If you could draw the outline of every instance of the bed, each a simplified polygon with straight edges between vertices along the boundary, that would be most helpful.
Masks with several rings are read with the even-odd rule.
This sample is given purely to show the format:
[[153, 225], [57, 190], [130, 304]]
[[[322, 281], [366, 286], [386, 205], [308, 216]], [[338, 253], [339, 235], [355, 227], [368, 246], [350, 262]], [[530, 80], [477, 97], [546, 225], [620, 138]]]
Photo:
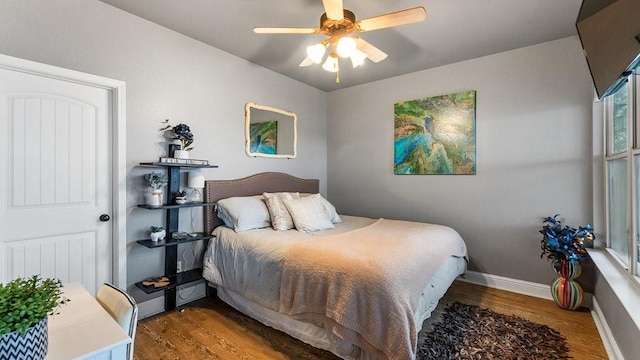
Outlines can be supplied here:
[[[454, 280], [466, 270], [466, 246], [456, 231], [446, 226], [394, 220], [362, 218], [331, 213], [331, 205], [318, 194], [319, 182], [314, 179], [302, 179], [281, 173], [262, 173], [236, 180], [208, 180], [205, 185], [205, 200], [227, 206], [230, 201], [240, 201], [236, 207], [240, 213], [232, 216], [220, 209], [208, 208], [205, 214], [205, 229], [217, 236], [209, 242], [204, 258], [203, 274], [209, 285], [215, 288], [219, 298], [241, 312], [265, 324], [313, 346], [329, 351], [344, 359], [414, 359], [416, 355], [417, 333]], [[278, 193], [287, 198], [286, 204], [297, 228], [309, 229], [305, 221], [315, 224], [317, 213], [328, 214], [321, 222], [330, 219], [331, 225], [325, 224], [323, 230], [306, 232], [297, 230], [276, 231], [280, 224], [274, 217], [272, 227], [253, 225], [245, 228], [238, 216], [253, 217], [254, 203], [267, 202], [262, 193], [271, 197]], [[306, 211], [314, 203], [316, 212]]]

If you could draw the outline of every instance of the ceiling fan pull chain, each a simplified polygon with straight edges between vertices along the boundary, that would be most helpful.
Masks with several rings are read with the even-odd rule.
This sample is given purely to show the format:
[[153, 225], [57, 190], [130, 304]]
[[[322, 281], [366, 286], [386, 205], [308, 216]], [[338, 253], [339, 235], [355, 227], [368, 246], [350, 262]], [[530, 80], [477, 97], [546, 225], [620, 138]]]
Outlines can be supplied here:
[[336, 73], [336, 83], [340, 83], [340, 80], [339, 75], [340, 71], [339, 69]]

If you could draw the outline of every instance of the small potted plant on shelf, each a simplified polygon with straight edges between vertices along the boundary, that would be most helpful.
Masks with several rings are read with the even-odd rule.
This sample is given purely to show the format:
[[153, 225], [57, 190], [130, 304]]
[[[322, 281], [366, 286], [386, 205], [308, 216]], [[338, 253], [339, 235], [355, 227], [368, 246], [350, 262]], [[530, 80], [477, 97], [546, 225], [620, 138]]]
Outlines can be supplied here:
[[163, 198], [162, 187], [168, 183], [168, 178], [166, 174], [162, 172], [158, 172], [152, 171], [151, 173], [145, 174], [144, 178], [149, 186], [152, 188], [152, 192], [147, 198], [147, 204], [151, 206], [161, 206], [163, 203]]
[[18, 278], [5, 284], [0, 284], [0, 359], [12, 359], [16, 358], [33, 359], [44, 359], [47, 353], [48, 337], [47, 325], [48, 315], [53, 315], [60, 304], [65, 304], [70, 300], [63, 296], [62, 284], [59, 280], [50, 278], [42, 279], [39, 275], [35, 275], [30, 278]]
[[155, 242], [159, 241], [164, 239], [166, 235], [166, 232], [163, 227], [151, 226], [150, 228], [151, 232], [150, 235], [150, 239]]
[[185, 189], [186, 190], [182, 190], [175, 193], [175, 203], [178, 204], [185, 204], [187, 201], [187, 197], [189, 193], [189, 191]]
[[169, 125], [169, 119], [166, 119], [163, 124], [165, 125], [159, 130], [166, 133], [170, 131], [172, 134], [167, 134], [171, 139], [176, 140], [181, 144], [181, 150], [174, 150], [173, 158], [189, 159], [189, 153], [193, 148], [192, 146], [194, 137], [189, 126], [185, 124], [181, 123], [175, 126]]
[[594, 230], [590, 224], [576, 228], [569, 226], [563, 225], [557, 214], [553, 217], [546, 217], [543, 221], [543, 228], [539, 231], [543, 236], [541, 243], [541, 258], [545, 256], [552, 261], [553, 269], [559, 276], [551, 285], [551, 290], [553, 298], [557, 305], [563, 308], [571, 310], [575, 310], [581, 305], [583, 298], [583, 291], [581, 287], [574, 279], [580, 276], [582, 269], [581, 263], [589, 259], [584, 244], [585, 239], [593, 241], [595, 239]]

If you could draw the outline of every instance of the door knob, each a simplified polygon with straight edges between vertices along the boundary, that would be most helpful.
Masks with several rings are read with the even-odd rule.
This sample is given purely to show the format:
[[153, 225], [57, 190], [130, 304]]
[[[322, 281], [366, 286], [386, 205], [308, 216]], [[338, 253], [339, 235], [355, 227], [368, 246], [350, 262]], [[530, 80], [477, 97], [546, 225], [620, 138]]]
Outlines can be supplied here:
[[110, 220], [110, 216], [107, 214], [102, 214], [101, 216], [100, 214], [99, 220], [102, 222], [106, 222]]

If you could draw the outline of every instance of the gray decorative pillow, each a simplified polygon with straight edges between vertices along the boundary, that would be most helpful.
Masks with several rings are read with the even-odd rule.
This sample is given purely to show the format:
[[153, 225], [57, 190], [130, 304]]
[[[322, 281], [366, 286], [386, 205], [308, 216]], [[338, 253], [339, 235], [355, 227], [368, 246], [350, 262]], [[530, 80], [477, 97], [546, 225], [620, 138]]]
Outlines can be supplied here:
[[231, 197], [217, 201], [217, 215], [223, 221], [227, 227], [231, 228], [238, 232], [261, 228], [270, 227], [270, 217], [269, 212], [261, 196], [249, 196], [247, 197]]
[[299, 198], [299, 193], [265, 193], [263, 194], [270, 216], [273, 229], [279, 231], [286, 231], [295, 227], [291, 216], [284, 203], [286, 200]]
[[292, 218], [294, 224], [297, 230], [305, 232], [312, 232], [335, 228], [325, 209], [322, 201], [322, 197], [318, 194], [314, 194], [309, 196], [297, 199], [289, 199], [284, 202]]

